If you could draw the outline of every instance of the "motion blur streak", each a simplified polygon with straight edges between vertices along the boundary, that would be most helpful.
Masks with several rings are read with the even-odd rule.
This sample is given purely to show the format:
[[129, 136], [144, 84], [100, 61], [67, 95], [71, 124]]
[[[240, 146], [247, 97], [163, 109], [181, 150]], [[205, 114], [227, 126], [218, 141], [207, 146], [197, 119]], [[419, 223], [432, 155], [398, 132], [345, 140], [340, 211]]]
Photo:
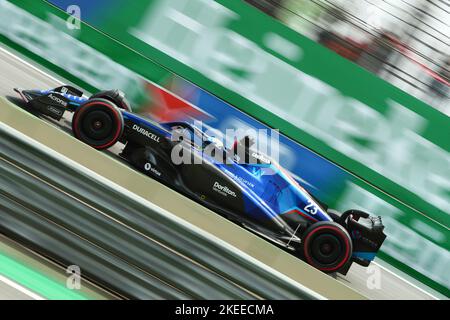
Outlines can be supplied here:
[[[413, 286], [408, 284], [401, 278], [383, 269], [381, 270], [382, 286], [380, 289], [371, 290], [366, 287], [366, 282], [369, 275], [364, 268], [355, 266], [345, 278], [339, 278], [338, 280], [354, 288], [368, 297], [372, 299], [431, 299], [430, 295], [419, 290]], [[12, 78], [0, 77], [0, 95], [9, 95], [11, 92], [10, 88], [20, 84], [27, 87], [39, 87], [44, 83], [49, 87], [54, 87], [62, 83], [50, 76], [15, 57], [6, 51], [0, 49], [0, 57], [5, 63], [0, 64], [0, 74], [4, 75], [13, 73], [15, 76]]]

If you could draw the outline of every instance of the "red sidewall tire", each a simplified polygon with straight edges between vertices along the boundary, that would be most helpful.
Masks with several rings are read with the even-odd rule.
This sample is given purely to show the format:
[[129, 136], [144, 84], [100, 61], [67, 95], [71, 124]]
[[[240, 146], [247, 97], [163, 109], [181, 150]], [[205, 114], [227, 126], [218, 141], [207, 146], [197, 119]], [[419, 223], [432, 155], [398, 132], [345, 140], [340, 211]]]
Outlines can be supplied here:
[[[351, 237], [346, 230], [340, 225], [334, 222], [319, 222], [314, 224], [307, 230], [302, 238], [303, 255], [309, 264], [322, 271], [328, 273], [336, 272], [343, 268], [351, 258], [353, 249]], [[342, 254], [339, 252], [338, 258], [335, 262], [325, 265], [316, 259], [311, 251], [313, 248], [314, 240], [318, 238], [320, 235], [327, 235], [336, 238], [342, 246]]]
[[[76, 138], [84, 142], [94, 148], [99, 150], [106, 149], [114, 145], [120, 138], [124, 129], [124, 122], [122, 114], [116, 106], [111, 102], [104, 99], [97, 98], [95, 99], [89, 100], [75, 111], [72, 121], [72, 130]], [[112, 128], [111, 137], [99, 144], [97, 144], [92, 140], [88, 139], [81, 129], [83, 118], [91, 112], [101, 110], [109, 115], [112, 120]]]
[[109, 92], [112, 90], [107, 90], [109, 91], [103, 91], [93, 95], [89, 98], [90, 100], [99, 99], [104, 99], [109, 101], [115, 104], [117, 108], [122, 109], [128, 112], [132, 112], [132, 109], [130, 104], [127, 99], [124, 96], [123, 99], [115, 98], [112, 97], [105, 92]]

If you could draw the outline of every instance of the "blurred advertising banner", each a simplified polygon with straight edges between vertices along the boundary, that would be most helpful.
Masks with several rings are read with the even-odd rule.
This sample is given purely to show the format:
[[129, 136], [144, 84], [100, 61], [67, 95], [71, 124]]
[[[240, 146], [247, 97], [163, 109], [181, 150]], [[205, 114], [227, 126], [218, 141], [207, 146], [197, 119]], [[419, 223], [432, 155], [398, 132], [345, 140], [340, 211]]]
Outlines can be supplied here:
[[[450, 120], [442, 114], [311, 41], [294, 32], [240, 1], [179, 0], [163, 1], [138, 1], [110, 0], [106, 1], [58, 0], [49, 1], [63, 10], [42, 1], [0, 1], [0, 40], [87, 90], [118, 88], [124, 90], [136, 110], [161, 120], [193, 117], [220, 131], [238, 128], [266, 129], [270, 127], [280, 129], [280, 163], [290, 171], [302, 185], [331, 207], [339, 209], [363, 208], [384, 218], [387, 236], [381, 258], [447, 295], [450, 287], [450, 234]], [[81, 19], [89, 24], [76, 25], [66, 13], [78, 12]]]
[[421, 102], [314, 43], [240, 1], [181, 0], [165, 1], [94, 1], [52, 0], [54, 4], [65, 10], [71, 5], [78, 4], [83, 20], [140, 53], [227, 101], [238, 108], [275, 127], [287, 135], [438, 221], [450, 226], [450, 119]]

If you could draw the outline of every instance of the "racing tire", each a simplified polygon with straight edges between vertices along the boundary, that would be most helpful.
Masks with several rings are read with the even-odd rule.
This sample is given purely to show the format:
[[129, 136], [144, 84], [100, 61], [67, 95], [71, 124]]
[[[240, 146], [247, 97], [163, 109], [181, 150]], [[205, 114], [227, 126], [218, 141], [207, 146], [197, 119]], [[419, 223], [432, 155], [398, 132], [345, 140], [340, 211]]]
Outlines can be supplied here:
[[101, 91], [93, 95], [88, 99], [90, 100], [97, 99], [101, 98], [109, 101], [115, 104], [117, 108], [122, 109], [128, 112], [132, 112], [132, 108], [130, 104], [124, 95], [120, 90], [107, 90], [105, 91]]
[[115, 104], [105, 99], [96, 98], [89, 100], [76, 109], [72, 121], [72, 130], [76, 138], [98, 150], [107, 149], [116, 143], [122, 135], [124, 128], [124, 122], [122, 114]]
[[334, 222], [319, 222], [310, 226], [305, 232], [302, 237], [302, 251], [306, 262], [318, 269], [326, 273], [330, 273], [337, 272], [345, 267], [351, 258], [353, 249], [352, 245], [352, 241], [348, 232], [344, 227]]

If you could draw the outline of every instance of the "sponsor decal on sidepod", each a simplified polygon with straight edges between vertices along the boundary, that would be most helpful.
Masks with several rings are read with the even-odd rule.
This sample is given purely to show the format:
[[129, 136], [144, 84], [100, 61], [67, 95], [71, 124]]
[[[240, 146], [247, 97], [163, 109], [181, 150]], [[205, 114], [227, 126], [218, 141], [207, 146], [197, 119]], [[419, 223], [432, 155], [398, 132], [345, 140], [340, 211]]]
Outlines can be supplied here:
[[220, 185], [220, 183], [216, 181], [213, 186], [213, 190], [216, 191], [225, 196], [227, 196], [229, 195], [233, 197], [236, 197], [236, 193], [228, 188], [229, 187]]
[[154, 140], [154, 141], [159, 143], [160, 141], [160, 137], [150, 132], [136, 124], [134, 124], [132, 128], [132, 129], [141, 134], [149, 138], [150, 139]]

